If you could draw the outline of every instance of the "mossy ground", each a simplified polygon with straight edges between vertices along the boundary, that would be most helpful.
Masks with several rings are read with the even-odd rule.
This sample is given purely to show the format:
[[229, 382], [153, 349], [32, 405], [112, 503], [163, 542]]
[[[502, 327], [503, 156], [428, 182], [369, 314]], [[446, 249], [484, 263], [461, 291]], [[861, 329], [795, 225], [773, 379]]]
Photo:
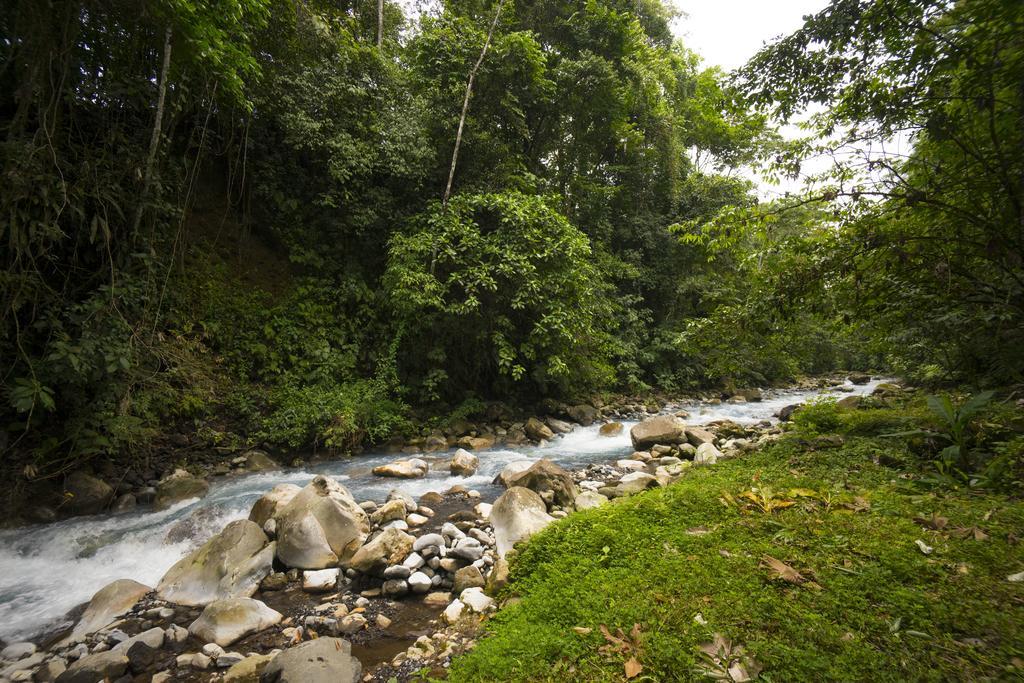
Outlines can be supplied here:
[[[677, 484], [570, 516], [531, 540], [513, 564], [509, 595], [518, 596], [493, 619], [474, 651], [452, 662], [449, 681], [623, 681], [625, 661], [632, 653], [602, 653], [602, 625], [628, 633], [635, 623], [640, 625], [636, 656], [643, 668], [633, 681], [703, 680], [709, 661], [699, 649], [719, 634], [754, 658], [764, 681], [846, 681], [1019, 680], [1024, 674], [1024, 583], [1009, 582], [1007, 576], [1024, 570], [1024, 504], [1012, 496], [959, 489], [926, 489], [914, 484], [914, 476], [893, 465], [914, 460], [902, 445], [890, 439], [849, 435], [841, 447], [815, 451], [812, 440], [793, 434], [757, 453], [692, 470]], [[737, 499], [744, 491], [772, 489], [775, 502], [794, 501], [794, 505], [768, 513], [755, 506], [723, 504], [723, 491]], [[803, 574], [802, 585], [773, 578], [762, 558], [775, 557]], [[866, 416], [854, 421], [862, 433]], [[933, 549], [925, 555], [916, 540]]]

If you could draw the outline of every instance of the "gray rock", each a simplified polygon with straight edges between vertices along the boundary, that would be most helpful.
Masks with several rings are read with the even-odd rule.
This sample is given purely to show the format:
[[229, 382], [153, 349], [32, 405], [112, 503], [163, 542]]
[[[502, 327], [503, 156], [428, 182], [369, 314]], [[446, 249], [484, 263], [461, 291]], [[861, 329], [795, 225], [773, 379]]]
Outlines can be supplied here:
[[382, 572], [389, 566], [400, 563], [412, 550], [414, 542], [414, 537], [396, 528], [387, 528], [383, 532], [360, 548], [352, 557], [349, 566], [358, 571], [368, 574], [377, 574]]
[[593, 491], [585, 491], [576, 496], [574, 503], [576, 510], [583, 510], [595, 508], [607, 503], [609, 499], [605, 496]]
[[711, 443], [704, 443], [698, 447], [694, 460], [694, 464], [707, 464], [712, 465], [717, 463], [718, 459], [722, 457], [722, 453]]
[[548, 491], [552, 492], [554, 502], [561, 506], [571, 506], [576, 494], [576, 487], [571, 474], [548, 459], [544, 458], [534, 463], [528, 468], [520, 472], [511, 474], [503, 479], [507, 487], [524, 487], [541, 494]]
[[37, 648], [35, 643], [27, 642], [18, 642], [7, 645], [0, 653], [0, 659], [13, 662], [30, 656], [36, 653]]
[[453, 456], [449, 464], [451, 474], [459, 476], [469, 476], [475, 473], [479, 465], [479, 458], [466, 450], [460, 448]]
[[631, 495], [640, 492], [649, 488], [657, 488], [660, 484], [655, 476], [641, 472], [633, 472], [622, 477], [617, 487], [621, 495]]
[[549, 428], [554, 432], [558, 434], [565, 434], [572, 431], [573, 427], [570, 423], [551, 417], [547, 417], [545, 421]]
[[[521, 487], [512, 487], [501, 495], [493, 505], [490, 516], [490, 521], [493, 526], [498, 555], [503, 558], [516, 543], [526, 539], [544, 528], [555, 520], [547, 512], [546, 505], [539, 495], [532, 490]], [[478, 556], [469, 560], [473, 561], [480, 558]]]
[[688, 443], [697, 448], [706, 443], [715, 444], [717, 440], [715, 434], [706, 429], [698, 427], [689, 427], [685, 430]]
[[260, 601], [249, 598], [230, 598], [213, 602], [206, 606], [199, 618], [190, 625], [189, 633], [205, 642], [212, 642], [225, 647], [247, 635], [263, 630], [280, 622], [284, 616]]
[[270, 520], [275, 518], [279, 510], [283, 509], [302, 489], [296, 485], [288, 483], [275, 485], [276, 486], [258, 499], [251, 509], [249, 516], [250, 520], [262, 527]]
[[155, 627], [126, 639], [113, 646], [110, 652], [119, 652], [127, 655], [128, 651], [137, 643], [141, 643], [154, 650], [161, 648], [165, 640], [165, 630], [159, 627]]
[[330, 478], [321, 475], [317, 477], [280, 510], [277, 519], [277, 558], [287, 566], [303, 569], [319, 569], [337, 566], [347, 568], [348, 562], [364, 542], [369, 532], [369, 522], [367, 516], [345, 488]]
[[682, 419], [672, 415], [660, 415], [640, 422], [632, 427], [630, 433], [634, 449], [639, 450], [645, 450], [655, 445], [670, 445], [686, 443], [686, 424]]
[[485, 586], [485, 580], [479, 568], [473, 565], [469, 565], [456, 571], [453, 580], [453, 592], [459, 593], [468, 588], [479, 587], [481, 588]]
[[158, 509], [165, 509], [179, 502], [194, 498], [202, 498], [209, 491], [209, 484], [204, 480], [193, 475], [183, 469], [179, 469], [158, 483], [154, 502], [154, 506]]
[[429, 470], [429, 465], [421, 459], [413, 458], [413, 459], [398, 461], [390, 463], [373, 468], [372, 473], [377, 476], [399, 478], [420, 478], [426, 475]]
[[362, 667], [359, 661], [351, 655], [351, 644], [343, 639], [322, 637], [315, 640], [307, 641], [279, 653], [266, 666], [260, 676], [260, 683], [356, 683], [361, 680]]
[[408, 579], [413, 572], [413, 570], [402, 564], [393, 564], [384, 570], [384, 579]]
[[113, 622], [116, 618], [132, 609], [140, 599], [152, 590], [149, 586], [127, 579], [120, 579], [109, 584], [94, 594], [88, 606], [69, 636], [59, 643], [65, 645], [80, 641], [84, 637], [101, 629]]
[[580, 404], [566, 408], [566, 412], [572, 420], [584, 426], [589, 426], [599, 419], [600, 413], [595, 407], [588, 404]]
[[106, 508], [113, 498], [114, 490], [110, 485], [98, 478], [86, 472], [78, 470], [68, 476], [65, 485], [66, 494], [70, 494], [64, 507], [70, 514], [77, 515], [95, 514]]
[[426, 534], [416, 539], [413, 544], [413, 550], [418, 552], [423, 550], [428, 547], [443, 547], [446, 545], [444, 537], [438, 533], [433, 533], [429, 534]]
[[407, 582], [411, 591], [415, 593], [425, 593], [429, 591], [432, 586], [431, 578], [421, 571], [417, 571], [410, 576]]
[[221, 533], [213, 537], [198, 549], [175, 564], [163, 577], [157, 587], [158, 596], [170, 602], [192, 606], [206, 605], [215, 600], [233, 597], [248, 597], [255, 593], [261, 581], [271, 572], [276, 544], [270, 543], [259, 525], [249, 520], [237, 520], [227, 525]]
[[536, 417], [532, 417], [527, 420], [524, 428], [527, 435], [531, 439], [535, 441], [546, 441], [554, 438], [554, 432]]
[[56, 678], [56, 683], [97, 683], [108, 680], [113, 681], [124, 675], [128, 668], [129, 660], [123, 653], [115, 652], [105, 652], [97, 654], [93, 654], [82, 658], [72, 664]]
[[310, 592], [325, 592], [333, 590], [337, 584], [340, 572], [340, 568], [327, 568], [329, 569], [307, 571], [303, 572], [303, 590]]

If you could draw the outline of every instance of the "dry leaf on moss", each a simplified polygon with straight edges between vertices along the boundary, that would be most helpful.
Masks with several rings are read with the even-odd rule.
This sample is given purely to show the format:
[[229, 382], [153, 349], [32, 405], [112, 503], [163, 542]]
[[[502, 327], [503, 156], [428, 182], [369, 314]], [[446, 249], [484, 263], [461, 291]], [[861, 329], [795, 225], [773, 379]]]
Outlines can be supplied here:
[[787, 582], [795, 584], [803, 584], [806, 580], [799, 572], [789, 565], [771, 556], [765, 555], [762, 559], [762, 566], [766, 567], [769, 571], [769, 578], [772, 580], [780, 579]]
[[643, 667], [635, 657], [630, 657], [624, 664], [624, 672], [627, 679], [632, 679], [639, 675], [643, 669]]

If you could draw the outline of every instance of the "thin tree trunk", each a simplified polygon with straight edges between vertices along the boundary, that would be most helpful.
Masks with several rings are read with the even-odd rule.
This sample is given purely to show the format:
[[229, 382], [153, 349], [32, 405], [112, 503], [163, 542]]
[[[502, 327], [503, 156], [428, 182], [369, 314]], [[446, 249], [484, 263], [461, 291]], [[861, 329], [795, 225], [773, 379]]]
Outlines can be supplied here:
[[383, 45], [384, 7], [384, 0], [378, 0], [378, 20], [377, 43], [378, 50], [382, 50]]
[[143, 178], [143, 185], [139, 203], [137, 207], [133, 223], [132, 236], [136, 235], [142, 220], [145, 204], [149, 195], [163, 121], [169, 67], [171, 55], [171, 41], [172, 31], [169, 26], [165, 32], [163, 59], [158, 87], [158, 97], [157, 108]]
[[493, 33], [500, 16], [505, 0], [500, 0], [486, 38], [485, 43], [478, 58], [469, 75], [467, 82], [464, 100], [458, 126], [448, 178], [441, 205], [445, 208], [450, 197], [453, 180], [456, 168], [459, 150], [475, 77], [484, 59], [492, 39]]

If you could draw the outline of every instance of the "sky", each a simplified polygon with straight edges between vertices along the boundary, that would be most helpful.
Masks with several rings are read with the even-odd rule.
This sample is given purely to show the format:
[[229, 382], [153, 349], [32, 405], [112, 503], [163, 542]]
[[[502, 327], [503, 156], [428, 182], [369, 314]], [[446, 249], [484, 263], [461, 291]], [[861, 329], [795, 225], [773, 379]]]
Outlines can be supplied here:
[[820, 11], [828, 4], [826, 0], [671, 0], [678, 10], [684, 13], [673, 25], [674, 33], [683, 40], [687, 47], [699, 53], [708, 64], [715, 64], [729, 70], [739, 67], [758, 51], [763, 44], [778, 36], [790, 33], [802, 26], [802, 16]]
[[[803, 24], [803, 16], [818, 12], [828, 4], [828, 0], [669, 0], [684, 14], [673, 23], [673, 32], [690, 49], [701, 55], [707, 65], [717, 65], [728, 71], [741, 66], [766, 43], [779, 36], [791, 33]], [[778, 185], [770, 185], [747, 168], [740, 173], [755, 182], [760, 196], [765, 200], [791, 192], [798, 192], [802, 186], [801, 179], [784, 180]], [[818, 172], [828, 163], [810, 160], [803, 166], [807, 171]], [[784, 135], [796, 135], [795, 127], [782, 130]]]

